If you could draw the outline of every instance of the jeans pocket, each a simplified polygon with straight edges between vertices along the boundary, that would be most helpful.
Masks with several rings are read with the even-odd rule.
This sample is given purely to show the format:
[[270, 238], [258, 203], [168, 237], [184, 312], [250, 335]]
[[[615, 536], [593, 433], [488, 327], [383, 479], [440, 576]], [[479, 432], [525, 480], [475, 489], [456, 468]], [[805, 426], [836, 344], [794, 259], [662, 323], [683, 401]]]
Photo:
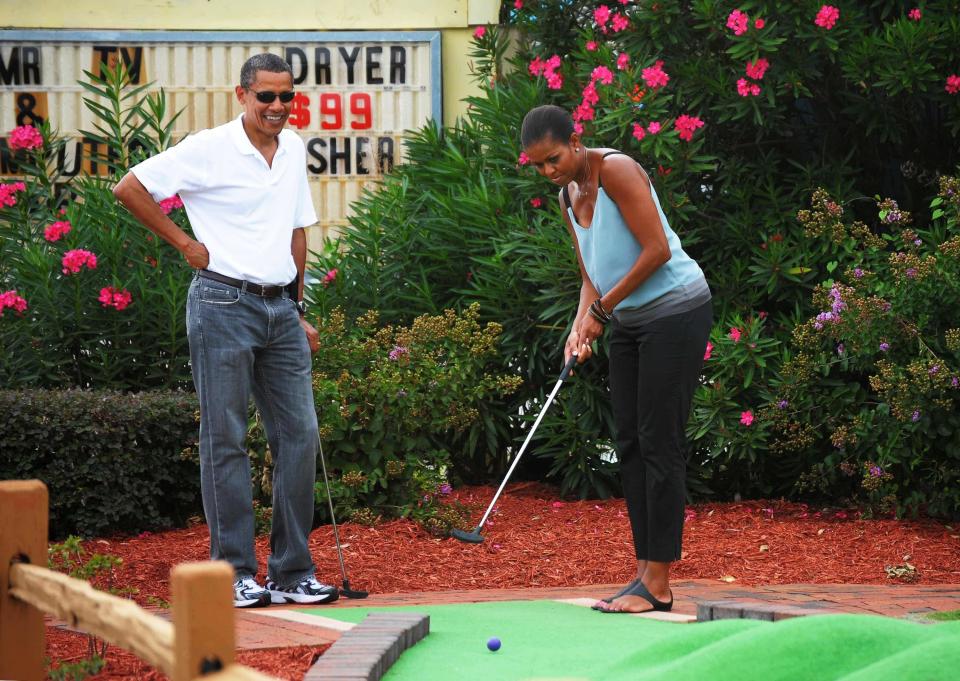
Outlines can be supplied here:
[[202, 281], [199, 288], [199, 299], [201, 303], [217, 305], [231, 305], [236, 304], [239, 300], [240, 292], [237, 288], [215, 282], [209, 283], [206, 281]]

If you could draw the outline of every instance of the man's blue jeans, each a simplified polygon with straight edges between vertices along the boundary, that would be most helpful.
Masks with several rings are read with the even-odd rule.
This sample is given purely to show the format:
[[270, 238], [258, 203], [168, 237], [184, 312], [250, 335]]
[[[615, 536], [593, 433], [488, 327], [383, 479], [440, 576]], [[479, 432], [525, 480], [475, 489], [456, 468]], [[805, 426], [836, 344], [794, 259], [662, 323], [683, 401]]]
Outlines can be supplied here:
[[288, 297], [264, 298], [228, 285], [195, 276], [189, 290], [186, 316], [193, 377], [200, 402], [200, 451], [202, 496], [210, 537], [210, 559], [229, 561], [238, 577], [255, 576], [259, 570], [254, 548], [254, 521], [250, 462], [245, 443], [251, 394], [261, 414], [273, 459], [273, 513], [268, 578], [285, 588], [314, 573], [315, 567], [307, 545], [314, 509], [314, 484], [316, 476], [317, 422], [312, 391], [310, 350], [294, 302]]

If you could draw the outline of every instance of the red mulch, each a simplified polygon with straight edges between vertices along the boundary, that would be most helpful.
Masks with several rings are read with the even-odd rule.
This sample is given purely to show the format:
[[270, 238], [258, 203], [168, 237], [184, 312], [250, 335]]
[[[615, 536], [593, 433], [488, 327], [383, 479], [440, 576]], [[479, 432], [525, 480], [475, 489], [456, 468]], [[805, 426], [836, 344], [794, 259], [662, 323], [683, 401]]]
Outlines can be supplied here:
[[[380, 594], [461, 589], [566, 586], [626, 582], [635, 570], [624, 500], [560, 502], [555, 489], [536, 483], [521, 483], [508, 487], [483, 531], [486, 541], [478, 546], [432, 537], [412, 522], [397, 519], [371, 528], [348, 523], [339, 528], [352, 587]], [[813, 508], [783, 501], [699, 504], [687, 510], [683, 559], [674, 566], [675, 579], [733, 577], [744, 586], [795, 583], [888, 583], [884, 567], [908, 562], [917, 568], [920, 584], [960, 583], [960, 528], [934, 520], [863, 519], [856, 510]], [[87, 550], [122, 557], [115, 584], [138, 589], [133, 598], [146, 607], [169, 599], [168, 576], [173, 564], [208, 558], [208, 531], [204, 525], [131, 537], [87, 541]], [[323, 648], [304, 647], [270, 651], [249, 651], [238, 654], [240, 662], [281, 678], [300, 679]], [[341, 584], [332, 528], [325, 525], [311, 533], [310, 544], [321, 582]], [[108, 652], [108, 669], [94, 678], [164, 678], [127, 654], [112, 648]], [[86, 650], [85, 637], [48, 629], [48, 655], [55, 661], [83, 658]], [[451, 495], [475, 510], [478, 520], [496, 489], [488, 487], [465, 487]], [[265, 566], [270, 540], [263, 536], [256, 541], [259, 561]]]

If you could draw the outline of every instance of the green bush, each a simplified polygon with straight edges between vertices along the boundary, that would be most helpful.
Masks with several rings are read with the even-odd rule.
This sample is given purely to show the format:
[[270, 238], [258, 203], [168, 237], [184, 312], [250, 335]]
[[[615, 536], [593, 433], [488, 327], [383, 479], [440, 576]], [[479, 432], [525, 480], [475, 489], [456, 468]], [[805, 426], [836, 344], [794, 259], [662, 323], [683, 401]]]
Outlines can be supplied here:
[[159, 392], [125, 394], [109, 391], [64, 391], [24, 390], [0, 392], [0, 479], [41, 479], [50, 489], [50, 533], [54, 538], [72, 534], [96, 536], [117, 532], [129, 533], [181, 524], [200, 509], [199, 462], [196, 453], [198, 405], [194, 395], [172, 392]]
[[823, 282], [812, 297], [818, 312], [795, 329], [792, 346], [793, 355], [783, 368], [783, 378], [765, 413], [771, 451], [781, 458], [793, 459], [801, 468], [796, 492], [851, 499], [872, 511], [960, 516], [960, 322], [960, 179], [946, 176], [940, 178], [940, 193], [930, 204], [932, 220], [924, 225], [892, 200], [876, 200], [876, 221], [883, 229], [872, 229], [849, 214], [848, 207], [821, 190], [814, 194], [812, 207], [797, 215], [811, 239], [827, 244], [836, 259], [835, 278]]
[[[83, 133], [98, 142], [102, 153], [97, 162], [106, 174], [61, 178], [54, 171], [65, 140], [44, 126], [37, 137], [15, 153], [23, 176], [22, 191], [4, 189], [8, 201], [0, 201], [0, 293], [7, 293], [9, 302], [23, 301], [11, 311], [0, 302], [0, 383], [7, 387], [128, 389], [191, 388], [184, 313], [190, 269], [176, 251], [158, 240], [113, 199], [112, 186], [131, 164], [168, 146], [174, 118], [167, 115], [164, 94], [143, 95], [144, 87], [129, 88], [122, 68], [81, 83], [91, 95], [84, 100], [94, 116], [96, 130]], [[177, 224], [189, 230], [185, 213], [174, 198], [164, 204]]]
[[[338, 516], [371, 523], [379, 516], [413, 516], [425, 522], [428, 517], [444, 516], [439, 506], [429, 502], [450, 492], [447, 482], [451, 464], [450, 450], [481, 437], [490, 411], [520, 386], [517, 377], [497, 373], [495, 359], [501, 330], [497, 324], [478, 324], [478, 305], [473, 305], [460, 314], [421, 315], [408, 327], [379, 326], [376, 312], [366, 313], [349, 326], [339, 309], [318, 322], [320, 349], [315, 358], [314, 385], [323, 448], [328, 465], [333, 502]], [[317, 484], [317, 513], [328, 515], [324, 484]]]

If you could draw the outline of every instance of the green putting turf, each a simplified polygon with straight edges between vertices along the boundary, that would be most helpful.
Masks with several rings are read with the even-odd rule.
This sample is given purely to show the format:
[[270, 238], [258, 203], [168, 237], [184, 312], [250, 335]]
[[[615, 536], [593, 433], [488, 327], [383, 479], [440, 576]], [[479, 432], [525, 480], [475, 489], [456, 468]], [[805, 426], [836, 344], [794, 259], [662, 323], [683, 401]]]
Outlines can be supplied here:
[[[764, 680], [925, 681], [960, 678], [960, 621], [928, 626], [890, 618], [855, 615], [832, 615], [798, 618], [772, 623], [749, 620], [726, 620], [695, 624], [673, 624], [620, 615], [604, 614], [579, 606], [549, 601], [516, 601], [395, 608], [338, 608], [301, 611], [349, 622], [361, 622], [369, 612], [400, 610], [426, 613], [430, 616], [430, 635], [401, 656], [385, 677], [386, 681], [470, 679], [495, 679], [499, 681], [540, 678], [649, 681], [654, 679], [727, 681]], [[497, 636], [504, 644], [498, 652], [487, 651], [486, 641]]]

